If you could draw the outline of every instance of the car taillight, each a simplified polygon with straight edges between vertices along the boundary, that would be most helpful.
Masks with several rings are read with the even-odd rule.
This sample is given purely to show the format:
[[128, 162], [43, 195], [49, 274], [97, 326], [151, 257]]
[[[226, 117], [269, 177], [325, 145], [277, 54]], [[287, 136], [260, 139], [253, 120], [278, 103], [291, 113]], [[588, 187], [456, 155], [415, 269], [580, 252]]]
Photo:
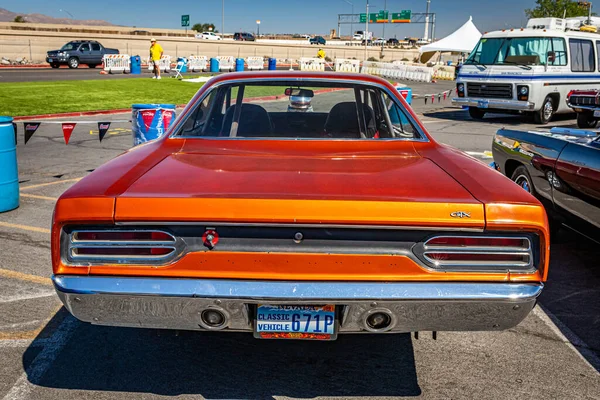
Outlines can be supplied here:
[[530, 270], [534, 268], [534, 255], [530, 238], [525, 236], [521, 237], [458, 236], [438, 236], [431, 238], [415, 250], [431, 267], [443, 269], [487, 270], [491, 271], [504, 270]]
[[164, 231], [144, 230], [74, 230], [67, 234], [66, 251], [62, 254], [66, 255], [67, 262], [79, 264], [86, 263], [142, 264], [146, 263], [150, 264], [163, 263], [174, 257], [177, 253], [177, 241], [174, 236]]

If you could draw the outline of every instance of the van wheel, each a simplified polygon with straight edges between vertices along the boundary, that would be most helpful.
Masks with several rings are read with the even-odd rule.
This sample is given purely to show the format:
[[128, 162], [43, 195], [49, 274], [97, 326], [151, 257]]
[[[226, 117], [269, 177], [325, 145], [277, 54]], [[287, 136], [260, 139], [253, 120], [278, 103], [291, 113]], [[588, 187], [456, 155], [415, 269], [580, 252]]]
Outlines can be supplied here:
[[475, 107], [469, 107], [468, 112], [469, 110], [469, 114], [473, 120], [482, 120], [484, 117], [486, 113], [485, 111], [479, 108]]
[[595, 128], [598, 123], [598, 119], [594, 118], [592, 113], [582, 112], [581, 112], [577, 114], [577, 126], [582, 129]]
[[555, 112], [555, 107], [553, 99], [549, 96], [547, 96], [542, 104], [542, 107], [538, 111], [534, 113], [534, 117], [535, 123], [540, 124], [546, 124], [550, 122]]

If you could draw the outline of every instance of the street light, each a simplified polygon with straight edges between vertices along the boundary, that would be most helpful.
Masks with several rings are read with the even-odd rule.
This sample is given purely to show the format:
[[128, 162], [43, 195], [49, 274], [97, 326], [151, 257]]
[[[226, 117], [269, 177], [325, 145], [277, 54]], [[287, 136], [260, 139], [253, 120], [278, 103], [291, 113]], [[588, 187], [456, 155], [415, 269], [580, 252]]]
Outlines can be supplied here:
[[[343, 0], [343, 1], [352, 6], [352, 10], [351, 25], [351, 31], [350, 36], [353, 37], [354, 33], [353, 28], [354, 10], [354, 4], [348, 0]], [[341, 36], [341, 34], [338, 35]]]
[[260, 36], [260, 25], [261, 21], [260, 20], [256, 20], [257, 28], [257, 38], [261, 37]]
[[224, 16], [225, 0], [222, 0], [222, 25], [221, 34], [223, 38], [225, 33], [224, 26]]

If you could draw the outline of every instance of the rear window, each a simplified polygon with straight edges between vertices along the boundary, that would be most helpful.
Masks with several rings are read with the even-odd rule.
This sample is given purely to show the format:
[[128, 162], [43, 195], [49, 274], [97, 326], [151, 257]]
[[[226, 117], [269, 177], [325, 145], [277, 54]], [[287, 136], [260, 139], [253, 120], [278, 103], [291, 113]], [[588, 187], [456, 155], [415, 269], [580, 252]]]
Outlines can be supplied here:
[[192, 137], [291, 139], [413, 139], [423, 138], [407, 111], [395, 98], [379, 87], [365, 85], [335, 84], [320, 82], [308, 82], [299, 85], [297, 81], [288, 84], [282, 83], [264, 84], [238, 83], [216, 87], [196, 106], [179, 131], [178, 135]]

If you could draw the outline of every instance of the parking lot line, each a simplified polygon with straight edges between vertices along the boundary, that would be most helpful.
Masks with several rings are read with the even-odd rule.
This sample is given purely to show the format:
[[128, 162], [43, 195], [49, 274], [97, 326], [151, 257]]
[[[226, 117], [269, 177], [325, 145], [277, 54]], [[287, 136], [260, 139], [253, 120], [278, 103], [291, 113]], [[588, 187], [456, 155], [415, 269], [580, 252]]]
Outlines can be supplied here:
[[26, 186], [21, 187], [20, 190], [25, 190], [42, 187], [63, 183], [76, 182], [82, 179], [82, 177], [78, 178], [67, 179], [58, 181], [57, 181], [38, 184]]
[[26, 230], [34, 232], [43, 233], [49, 234], [51, 232], [50, 229], [45, 228], [41, 228], [32, 226], [2, 222], [0, 220], [0, 227], [14, 228], [17, 229]]
[[56, 201], [57, 199], [58, 198], [46, 196], [36, 195], [25, 193], [20, 193], [21, 198], [22, 197], [38, 199], [46, 200], [51, 201]]
[[10, 278], [13, 279], [35, 283], [47, 286], [53, 286], [51, 279], [47, 277], [38, 276], [15, 271], [12, 270], [0, 269], [0, 277]]

